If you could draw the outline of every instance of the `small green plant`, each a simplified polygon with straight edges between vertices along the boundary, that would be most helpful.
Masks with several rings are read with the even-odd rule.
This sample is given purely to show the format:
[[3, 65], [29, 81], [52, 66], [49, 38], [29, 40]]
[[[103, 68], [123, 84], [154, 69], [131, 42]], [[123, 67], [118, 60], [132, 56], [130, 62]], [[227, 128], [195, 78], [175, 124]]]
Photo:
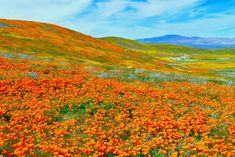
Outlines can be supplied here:
[[213, 136], [212, 137], [216, 135], [220, 137], [228, 137], [229, 136], [228, 131], [228, 124], [226, 123], [221, 123], [221, 122], [213, 129], [212, 130], [209, 135], [209, 136]]
[[154, 150], [153, 148], [150, 152], [151, 157], [166, 157], [163, 155], [158, 153], [158, 150], [160, 149], [156, 148]]

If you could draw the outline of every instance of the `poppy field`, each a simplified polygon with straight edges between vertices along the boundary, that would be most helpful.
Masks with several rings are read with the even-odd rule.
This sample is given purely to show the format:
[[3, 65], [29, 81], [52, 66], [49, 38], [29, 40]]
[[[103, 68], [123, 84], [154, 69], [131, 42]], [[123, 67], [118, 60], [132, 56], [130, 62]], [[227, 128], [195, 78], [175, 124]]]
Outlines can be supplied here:
[[61, 64], [57, 62], [51, 62], [40, 60], [29, 60], [0, 58], [0, 152], [1, 156], [95, 156], [145, 156], [162, 157], [167, 156], [176, 157], [180, 156], [184, 157], [205, 156], [235, 156], [235, 107], [234, 86], [219, 85], [211, 83], [199, 84], [193, 84], [185, 82], [164, 82], [157, 84], [151, 84], [137, 81], [127, 82], [123, 82], [116, 79], [107, 79], [98, 77], [86, 71], [82, 65]]

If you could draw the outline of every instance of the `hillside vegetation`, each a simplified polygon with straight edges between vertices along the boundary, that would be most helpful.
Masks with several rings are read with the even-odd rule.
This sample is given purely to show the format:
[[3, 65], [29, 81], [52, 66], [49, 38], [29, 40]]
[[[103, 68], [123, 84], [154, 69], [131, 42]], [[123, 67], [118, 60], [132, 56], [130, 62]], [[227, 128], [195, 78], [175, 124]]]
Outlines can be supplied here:
[[212, 79], [218, 79], [233, 80], [234, 82], [235, 53], [234, 49], [199, 49], [174, 45], [154, 44], [145, 44], [126, 39], [111, 37], [97, 39], [66, 28], [50, 24], [28, 21], [12, 20], [0, 19], [0, 52], [26, 54], [44, 58], [55, 59], [76, 63], [80, 63], [102, 67], [108, 69], [133, 68], [131, 69], [140, 68], [156, 72], [162, 72], [182, 74], [191, 75], [197, 77], [202, 77]]
[[175, 45], [161, 44], [146, 44], [131, 40], [121, 38], [113, 37], [106, 37], [100, 39], [126, 48], [131, 50], [144, 53], [148, 55], [162, 63], [170, 70], [183, 73], [189, 73], [193, 75], [200, 76], [204, 76], [214, 78], [222, 78], [234, 80], [235, 78], [235, 48], [221, 49], [209, 49], [195, 48]]
[[81, 62], [97, 65], [108, 66], [140, 66], [147, 67], [149, 63], [152, 68], [154, 65], [154, 61], [149, 57], [141, 53], [137, 52], [133, 52], [122, 48], [122, 47], [97, 39], [91, 37], [59, 26], [49, 24], [27, 21], [14, 20], [10, 20], [0, 19], [0, 51], [5, 52], [10, 52], [31, 54], [48, 58], [57, 58], [57, 59]]
[[105, 79], [94, 76], [86, 72], [81, 65], [60, 64], [53, 62], [36, 60], [8, 59], [0, 58], [0, 138], [0, 154], [7, 156], [74, 156], [134, 156], [138, 157], [143, 156], [169, 156], [173, 157], [182, 156], [235, 156], [235, 123], [234, 86], [229, 86], [210, 84], [196, 85], [187, 83], [167, 82], [156, 85], [152, 85], [138, 82], [125, 83], [112, 79]]

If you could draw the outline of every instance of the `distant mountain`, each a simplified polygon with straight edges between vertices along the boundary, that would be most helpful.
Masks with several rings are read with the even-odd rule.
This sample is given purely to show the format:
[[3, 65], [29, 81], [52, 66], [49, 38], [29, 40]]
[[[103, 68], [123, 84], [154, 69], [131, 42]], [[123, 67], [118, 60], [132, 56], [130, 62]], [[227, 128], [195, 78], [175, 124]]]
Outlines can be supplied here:
[[173, 44], [187, 46], [195, 47], [200, 48], [235, 48], [235, 38], [206, 38], [194, 36], [195, 37], [188, 37], [177, 35], [167, 35], [163, 36], [150, 38], [139, 39], [135, 40], [144, 43], [154, 43], [169, 44]]

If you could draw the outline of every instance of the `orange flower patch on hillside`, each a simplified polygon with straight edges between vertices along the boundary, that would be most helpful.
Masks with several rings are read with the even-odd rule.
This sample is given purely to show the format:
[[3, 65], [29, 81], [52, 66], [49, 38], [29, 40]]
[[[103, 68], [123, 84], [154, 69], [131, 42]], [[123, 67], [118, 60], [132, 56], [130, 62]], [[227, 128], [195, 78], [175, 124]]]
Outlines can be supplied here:
[[211, 84], [196, 85], [187, 83], [179, 83], [173, 82], [163, 83], [158, 86], [151, 86], [147, 84], [135, 82], [129, 83], [125, 83], [112, 79], [105, 79], [90, 75], [81, 66], [62, 66], [58, 64], [39, 61], [35, 65], [30, 61], [14, 61], [0, 58], [0, 154], [7, 156], [141, 156], [151, 156], [158, 154], [164, 156], [235, 156], [235, 108], [234, 87], [230, 86]]

